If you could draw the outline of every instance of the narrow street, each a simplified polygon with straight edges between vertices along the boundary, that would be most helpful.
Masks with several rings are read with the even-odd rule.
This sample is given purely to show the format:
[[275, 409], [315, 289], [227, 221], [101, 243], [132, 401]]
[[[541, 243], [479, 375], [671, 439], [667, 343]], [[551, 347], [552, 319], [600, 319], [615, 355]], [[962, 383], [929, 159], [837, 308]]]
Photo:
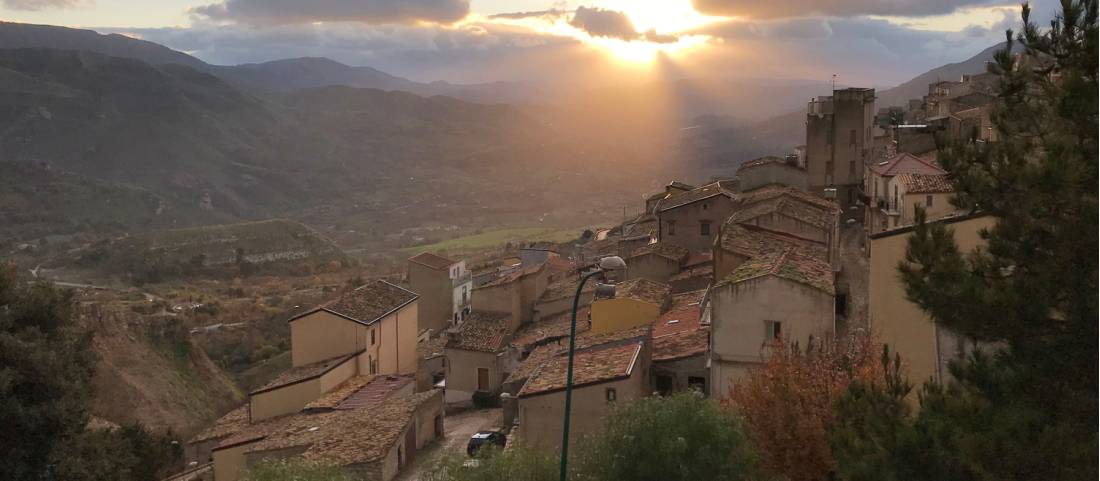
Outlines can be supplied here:
[[399, 481], [418, 481], [420, 471], [432, 468], [446, 453], [457, 453], [465, 455], [466, 446], [472, 434], [480, 430], [492, 430], [499, 429], [502, 417], [502, 409], [498, 408], [474, 410], [446, 416], [444, 423], [444, 437], [420, 450], [411, 465], [406, 467], [394, 480]]

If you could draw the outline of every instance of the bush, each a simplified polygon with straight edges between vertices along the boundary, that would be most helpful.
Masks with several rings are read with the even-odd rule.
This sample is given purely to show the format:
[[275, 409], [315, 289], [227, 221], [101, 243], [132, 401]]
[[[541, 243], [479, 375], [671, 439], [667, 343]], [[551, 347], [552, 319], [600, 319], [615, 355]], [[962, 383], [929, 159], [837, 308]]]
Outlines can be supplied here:
[[291, 458], [282, 460], [274, 460], [262, 462], [250, 468], [245, 481], [350, 481], [354, 479], [348, 472], [339, 467], [327, 464], [305, 461], [299, 458]]
[[480, 409], [499, 407], [500, 405], [500, 398], [499, 393], [493, 392], [487, 392], [477, 391], [472, 396], [472, 402], [474, 406]]
[[474, 461], [462, 455], [453, 455], [443, 459], [439, 464], [427, 473], [421, 473], [420, 480], [427, 481], [554, 481], [559, 480], [559, 458], [551, 453], [544, 452], [520, 444], [514, 445], [503, 451], [494, 446], [486, 446], [479, 453], [478, 459]]

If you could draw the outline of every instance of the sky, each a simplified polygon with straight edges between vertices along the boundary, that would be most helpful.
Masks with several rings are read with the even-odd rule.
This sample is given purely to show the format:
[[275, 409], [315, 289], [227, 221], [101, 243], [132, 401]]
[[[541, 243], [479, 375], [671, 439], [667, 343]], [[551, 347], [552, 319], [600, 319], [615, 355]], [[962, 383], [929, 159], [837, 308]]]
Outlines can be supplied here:
[[[1003, 40], [1005, 29], [1019, 26], [1019, 3], [1008, 0], [374, 0], [0, 0], [0, 20], [69, 26], [123, 34], [163, 44], [215, 64], [238, 64], [305, 56], [324, 56], [350, 65], [369, 66], [418, 81], [484, 82], [509, 81], [605, 83], [658, 76], [693, 77], [735, 77], [826, 80], [837, 74], [838, 84], [881, 87], [895, 85], [938, 65], [961, 61]], [[1056, 10], [1056, 0], [1031, 2], [1037, 18], [1044, 24]]]

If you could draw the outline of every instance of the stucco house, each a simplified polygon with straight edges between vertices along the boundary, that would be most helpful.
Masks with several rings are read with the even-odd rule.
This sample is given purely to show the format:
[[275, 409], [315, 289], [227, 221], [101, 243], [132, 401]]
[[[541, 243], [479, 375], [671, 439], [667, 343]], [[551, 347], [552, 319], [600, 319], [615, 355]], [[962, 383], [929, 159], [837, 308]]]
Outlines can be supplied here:
[[658, 282], [667, 282], [673, 276], [680, 272], [689, 256], [689, 249], [669, 242], [657, 242], [644, 245], [636, 249], [625, 258], [627, 269], [625, 275], [626, 279], [643, 278]]
[[[635, 338], [577, 349], [574, 361], [574, 383], [570, 433], [571, 444], [587, 435], [598, 432], [611, 406], [618, 402], [627, 402], [649, 395], [649, 350], [647, 340]], [[561, 449], [564, 394], [566, 385], [567, 357], [559, 354], [539, 365], [518, 392], [518, 438], [529, 445], [548, 450]]]
[[658, 221], [657, 241], [680, 245], [692, 251], [703, 251], [709, 249], [718, 233], [718, 226], [734, 212], [736, 199], [732, 184], [726, 181], [715, 182], [684, 192], [672, 195], [659, 201], [656, 206]]
[[924, 208], [930, 221], [956, 214], [956, 208], [949, 202], [953, 194], [953, 187], [947, 172], [935, 162], [904, 152], [890, 158], [869, 166], [864, 187], [869, 203], [867, 210], [865, 225], [869, 232], [873, 234], [894, 228], [912, 225], [914, 221], [915, 205]]
[[[907, 243], [913, 231], [912, 226], [871, 234], [869, 242], [870, 279], [869, 288], [870, 328], [877, 340], [890, 345], [892, 351], [900, 355], [905, 363], [909, 379], [916, 384], [929, 380], [945, 382], [949, 379], [948, 363], [972, 349], [973, 344], [938, 325], [918, 306], [907, 299], [904, 285], [898, 275], [897, 265], [904, 260]], [[935, 221], [948, 225], [960, 250], [964, 253], [985, 245], [979, 234], [982, 229], [992, 228], [995, 222], [993, 217], [978, 214], [945, 218]]]
[[821, 259], [803, 254], [792, 246], [777, 252], [771, 252], [745, 261], [712, 288], [710, 295], [712, 313], [709, 352], [711, 397], [721, 397], [753, 367], [766, 361], [770, 344], [779, 340], [795, 341], [805, 344], [809, 338], [832, 338], [835, 332], [835, 275], [830, 265]]
[[714, 277], [716, 281], [724, 279], [744, 262], [754, 257], [792, 247], [804, 254], [828, 260], [829, 251], [824, 242], [802, 237], [756, 225], [739, 223], [736, 219], [730, 218], [723, 227], [721, 234], [715, 243], [713, 256], [714, 262]]
[[641, 278], [635, 278], [615, 284], [615, 295], [611, 298], [596, 298], [591, 305], [591, 331], [596, 334], [629, 329], [649, 325], [661, 315], [669, 306], [671, 289], [668, 285]]
[[456, 261], [425, 251], [408, 259], [407, 278], [411, 290], [420, 295], [418, 331], [430, 330], [437, 333], [449, 326], [460, 323], [471, 308], [470, 304], [473, 287], [472, 275], [466, 268], [465, 261]]
[[354, 353], [358, 371], [364, 374], [416, 374], [417, 347], [418, 294], [382, 280], [377, 280], [349, 292], [334, 300], [299, 314], [288, 320], [291, 330], [292, 366], [296, 368], [326, 361]]
[[657, 208], [661, 201], [682, 193], [689, 192], [697, 187], [678, 181], [673, 181], [666, 185], [663, 191], [657, 192], [646, 197], [645, 206], [645, 213], [649, 215], [653, 215], [657, 213]]
[[662, 315], [654, 322], [652, 332], [652, 368], [654, 389], [658, 392], [664, 394], [695, 389], [708, 396], [709, 374], [706, 355], [709, 339], [709, 314], [704, 321], [704, 307], [700, 305], [674, 308]]
[[823, 243], [830, 252], [830, 259], [836, 259], [834, 251], [838, 245], [840, 209], [837, 205], [819, 199], [811, 200], [809, 194], [788, 189], [771, 188], [742, 198], [738, 210], [730, 217], [730, 222], [751, 225]]
[[445, 348], [445, 355], [447, 360], [446, 389], [446, 400], [448, 404], [470, 402], [475, 393], [492, 394], [499, 394], [501, 384], [505, 377], [507, 346], [512, 332], [509, 328], [508, 314], [498, 313], [485, 313], [474, 311], [462, 325], [447, 334], [448, 339]]
[[212, 460], [214, 481], [234, 481], [246, 475], [249, 466], [263, 459], [296, 456], [328, 461], [349, 467], [361, 473], [365, 479], [389, 480], [410, 460], [416, 450], [442, 433], [442, 391], [431, 390], [417, 394], [416, 294], [382, 280], [366, 284], [335, 299], [290, 318], [292, 368], [264, 386], [251, 392], [247, 403], [229, 413], [190, 441], [186, 453], [195, 461]]
[[534, 313], [534, 306], [544, 292], [551, 281], [553, 270], [548, 267], [548, 263], [542, 263], [521, 269], [501, 277], [475, 289], [473, 303], [473, 311], [507, 313], [511, 322], [510, 329], [515, 330], [521, 325], [532, 321]]
[[797, 157], [790, 160], [773, 156], [765, 156], [744, 162], [737, 170], [738, 188], [742, 193], [771, 185], [782, 185], [804, 190], [808, 190], [808, 183], [806, 170], [798, 165]]

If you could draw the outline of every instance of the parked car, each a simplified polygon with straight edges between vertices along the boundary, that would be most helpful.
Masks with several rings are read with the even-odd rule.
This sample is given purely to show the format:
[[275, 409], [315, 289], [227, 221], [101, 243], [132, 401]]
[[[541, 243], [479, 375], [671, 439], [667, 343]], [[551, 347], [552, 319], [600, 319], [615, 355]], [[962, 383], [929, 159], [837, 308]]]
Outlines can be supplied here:
[[502, 448], [506, 445], [506, 435], [498, 431], [479, 431], [472, 435], [467, 446], [467, 454], [472, 457], [475, 457], [481, 448], [488, 444], [498, 446]]

